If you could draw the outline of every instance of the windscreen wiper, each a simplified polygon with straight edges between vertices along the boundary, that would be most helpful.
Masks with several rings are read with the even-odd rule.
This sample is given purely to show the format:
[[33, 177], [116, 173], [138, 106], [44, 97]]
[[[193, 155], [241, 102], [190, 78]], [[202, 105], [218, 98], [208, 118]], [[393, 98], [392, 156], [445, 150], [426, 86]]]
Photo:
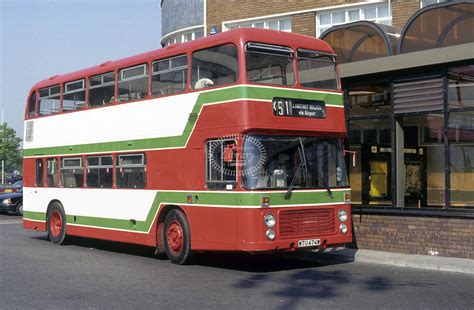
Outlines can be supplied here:
[[[324, 183], [324, 176], [320, 173], [319, 168], [318, 170], [317, 167], [310, 170], [314, 172], [318, 175], [318, 180], [322, 180]], [[329, 197], [333, 198], [333, 195], [330, 187], [329, 184], [327, 184], [325, 189], [327, 190], [327, 193]], [[320, 158], [325, 155], [324, 154], [320, 156], [318, 157]], [[319, 184], [319, 181], [318, 182]]]
[[304, 150], [304, 146], [301, 138], [298, 138], [300, 143], [300, 145], [298, 149], [300, 155], [301, 161], [297, 168], [290, 184], [288, 187], [287, 193], [285, 195], [285, 199], [289, 199], [291, 196], [294, 185], [296, 182], [296, 180], [300, 173], [303, 173], [303, 177], [305, 181], [305, 185], [307, 181], [307, 165], [306, 158]]

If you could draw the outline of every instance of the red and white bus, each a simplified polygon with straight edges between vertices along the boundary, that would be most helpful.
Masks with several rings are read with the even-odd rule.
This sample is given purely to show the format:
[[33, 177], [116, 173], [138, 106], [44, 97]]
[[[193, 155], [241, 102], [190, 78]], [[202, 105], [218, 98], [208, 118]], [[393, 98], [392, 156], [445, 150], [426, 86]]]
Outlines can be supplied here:
[[261, 29], [237, 29], [190, 42], [176, 45], [67, 74], [54, 76], [37, 83], [29, 94], [25, 115], [24, 168], [24, 228], [48, 232], [50, 240], [61, 245], [66, 236], [81, 236], [156, 247], [159, 252], [165, 252], [173, 263], [184, 264], [194, 251], [244, 251], [251, 252], [290, 251], [302, 248], [327, 248], [351, 242], [350, 192], [343, 156], [343, 144], [346, 131], [342, 93], [333, 51], [324, 41], [302, 35]]

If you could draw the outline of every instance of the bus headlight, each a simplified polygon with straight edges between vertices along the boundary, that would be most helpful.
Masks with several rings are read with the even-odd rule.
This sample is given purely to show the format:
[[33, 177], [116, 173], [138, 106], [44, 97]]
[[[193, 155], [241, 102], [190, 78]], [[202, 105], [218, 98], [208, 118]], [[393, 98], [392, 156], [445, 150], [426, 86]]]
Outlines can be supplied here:
[[276, 219], [274, 215], [272, 214], [268, 214], [264, 216], [264, 223], [267, 228], [270, 228], [274, 227], [276, 223]]
[[346, 234], [348, 229], [347, 230], [347, 225], [343, 223], [341, 223], [340, 226], [340, 230], [342, 234]]
[[274, 240], [276, 236], [275, 232], [271, 229], [268, 229], [266, 232], [266, 237], [270, 240]]
[[9, 198], [2, 200], [2, 203], [7, 205], [12, 204], [12, 200]]
[[344, 209], [340, 209], [342, 210], [339, 210], [338, 215], [338, 217], [341, 222], [346, 222], [347, 218], [347, 213]]

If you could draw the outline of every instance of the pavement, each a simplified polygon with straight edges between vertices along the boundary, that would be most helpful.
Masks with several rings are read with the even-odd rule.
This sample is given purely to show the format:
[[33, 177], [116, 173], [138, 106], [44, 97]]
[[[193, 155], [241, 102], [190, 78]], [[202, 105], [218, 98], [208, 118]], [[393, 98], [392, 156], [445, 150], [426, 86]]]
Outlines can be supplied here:
[[316, 255], [320, 258], [336, 261], [355, 262], [386, 265], [392, 266], [432, 270], [470, 274], [474, 275], [474, 260], [458, 258], [435, 256], [405, 254], [399, 253], [347, 248], [348, 249], [331, 249], [327, 251], [316, 251]]

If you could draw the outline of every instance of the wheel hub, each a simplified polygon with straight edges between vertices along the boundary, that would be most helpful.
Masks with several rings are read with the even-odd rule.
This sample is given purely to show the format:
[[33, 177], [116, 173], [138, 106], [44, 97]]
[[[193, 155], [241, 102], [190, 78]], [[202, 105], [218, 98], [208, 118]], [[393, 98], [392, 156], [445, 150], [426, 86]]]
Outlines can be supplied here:
[[167, 237], [167, 242], [170, 250], [175, 254], [179, 254], [181, 251], [183, 247], [183, 231], [181, 226], [179, 222], [175, 221], [173, 221], [168, 226], [166, 235]]
[[51, 232], [54, 237], [58, 237], [61, 233], [62, 227], [62, 217], [58, 210], [53, 210], [50, 221], [50, 228]]

